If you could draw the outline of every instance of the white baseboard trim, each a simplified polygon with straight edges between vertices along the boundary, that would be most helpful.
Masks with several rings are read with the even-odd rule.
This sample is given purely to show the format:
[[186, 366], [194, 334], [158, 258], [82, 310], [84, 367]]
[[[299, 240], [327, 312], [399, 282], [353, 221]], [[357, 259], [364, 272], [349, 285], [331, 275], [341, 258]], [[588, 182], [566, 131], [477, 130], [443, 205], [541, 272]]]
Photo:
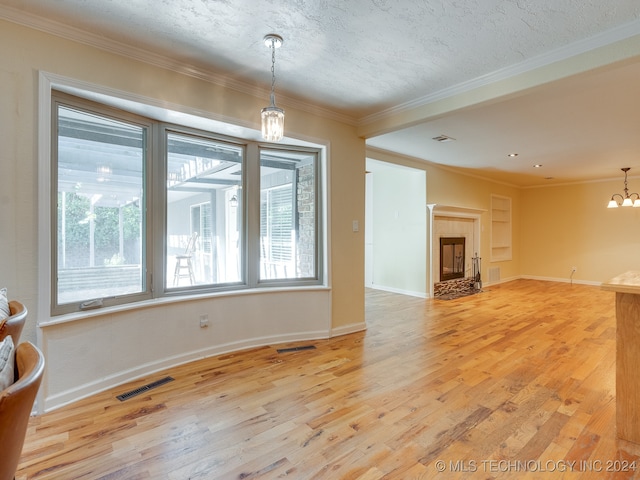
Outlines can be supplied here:
[[566, 278], [550, 277], [546, 277], [527, 275], [523, 275], [518, 278], [535, 280], [567, 283], [580, 284], [584, 285], [599, 286], [603, 284], [599, 281], [581, 280]]
[[429, 298], [429, 296], [426, 292], [411, 291], [385, 286], [375, 284], [367, 285], [367, 289], [368, 288], [395, 293], [416, 297], [421, 298]]
[[271, 345], [275, 345], [292, 342], [330, 338], [332, 332], [321, 331], [304, 332], [250, 339], [218, 345], [166, 358], [161, 360], [140, 365], [133, 369], [126, 370], [77, 387], [45, 398], [43, 402], [43, 410], [37, 413], [45, 413], [75, 402], [79, 400], [152, 374], [194, 361], [209, 357]]
[[515, 277], [510, 277], [498, 280], [498, 281], [491, 282], [487, 282], [483, 281], [482, 283], [483, 287], [488, 287], [493, 285], [497, 285], [510, 282], [516, 280], [523, 278], [524, 277], [518, 276], [513, 276]]

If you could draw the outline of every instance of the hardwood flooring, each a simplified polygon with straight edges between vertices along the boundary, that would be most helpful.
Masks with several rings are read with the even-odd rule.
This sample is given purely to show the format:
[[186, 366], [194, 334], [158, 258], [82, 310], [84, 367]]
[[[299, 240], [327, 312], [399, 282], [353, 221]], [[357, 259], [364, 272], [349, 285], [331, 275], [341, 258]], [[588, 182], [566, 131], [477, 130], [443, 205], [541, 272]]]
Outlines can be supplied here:
[[[615, 428], [615, 295], [592, 286], [520, 280], [488, 288], [479, 294], [454, 300], [426, 300], [378, 291], [366, 292], [367, 331], [325, 340], [267, 347], [205, 359], [169, 370], [32, 419], [16, 479], [352, 479], [551, 478], [640, 478], [640, 446], [617, 439]], [[167, 375], [176, 380], [120, 403], [115, 396]], [[277, 354], [276, 347], [312, 345], [317, 348]]]

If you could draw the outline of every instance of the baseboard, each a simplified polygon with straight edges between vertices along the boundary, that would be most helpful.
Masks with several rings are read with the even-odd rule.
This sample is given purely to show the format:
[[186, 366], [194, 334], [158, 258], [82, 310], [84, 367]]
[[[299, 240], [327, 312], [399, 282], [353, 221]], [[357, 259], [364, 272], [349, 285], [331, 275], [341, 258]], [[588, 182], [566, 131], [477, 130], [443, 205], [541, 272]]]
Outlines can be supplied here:
[[578, 284], [585, 285], [598, 286], [602, 285], [602, 282], [598, 281], [582, 280], [566, 278], [551, 277], [547, 277], [528, 275], [523, 275], [518, 278], [524, 279], [528, 279], [535, 280], [556, 282]]
[[497, 285], [510, 282], [513, 281], [523, 278], [524, 277], [518, 276], [512, 276], [514, 277], [510, 277], [491, 282], [485, 281], [481, 282], [484, 287], [488, 287], [493, 285]]
[[395, 293], [416, 297], [421, 298], [429, 298], [428, 294], [424, 292], [412, 291], [405, 290], [392, 287], [384, 286], [375, 284], [367, 285], [367, 288]]

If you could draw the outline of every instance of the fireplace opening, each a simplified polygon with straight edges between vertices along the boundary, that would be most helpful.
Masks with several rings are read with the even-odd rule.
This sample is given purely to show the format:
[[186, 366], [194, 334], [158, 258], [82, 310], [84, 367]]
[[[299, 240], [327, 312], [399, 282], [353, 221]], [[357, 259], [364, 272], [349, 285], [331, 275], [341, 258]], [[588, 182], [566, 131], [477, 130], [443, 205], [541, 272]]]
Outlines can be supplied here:
[[464, 278], [465, 274], [465, 237], [440, 237], [440, 281], [450, 280], [460, 278]]

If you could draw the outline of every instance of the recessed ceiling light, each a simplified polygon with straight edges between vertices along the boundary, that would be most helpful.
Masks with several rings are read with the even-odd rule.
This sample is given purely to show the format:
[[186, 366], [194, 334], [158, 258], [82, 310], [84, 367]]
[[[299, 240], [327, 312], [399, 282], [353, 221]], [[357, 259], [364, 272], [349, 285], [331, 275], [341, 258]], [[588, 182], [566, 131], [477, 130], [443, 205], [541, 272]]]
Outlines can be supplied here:
[[536, 164], [535, 163], [534, 168], [541, 168], [542, 166], [542, 164]]
[[517, 157], [518, 155], [518, 153], [512, 153], [508, 154], [508, 157]]

